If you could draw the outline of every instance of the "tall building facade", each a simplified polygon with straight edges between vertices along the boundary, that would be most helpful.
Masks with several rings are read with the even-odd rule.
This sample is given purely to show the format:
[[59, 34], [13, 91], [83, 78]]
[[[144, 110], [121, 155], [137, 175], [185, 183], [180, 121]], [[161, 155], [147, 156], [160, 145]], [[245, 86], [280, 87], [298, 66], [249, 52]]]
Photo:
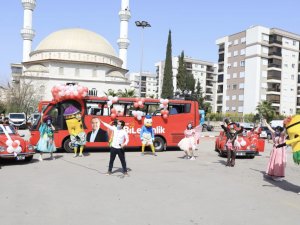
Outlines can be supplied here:
[[294, 34], [290, 32], [275, 28], [268, 28], [260, 26], [254, 26], [244, 31], [217, 39], [216, 43], [219, 47], [218, 52], [219, 55], [218, 60], [217, 90], [216, 108], [218, 112], [227, 112], [243, 114], [256, 113], [256, 107], [261, 101], [266, 100], [271, 102], [277, 113], [286, 115], [295, 114], [300, 107], [299, 60], [299, 49], [300, 35]]
[[141, 79], [141, 97], [150, 97], [157, 98], [158, 96], [158, 85], [157, 76], [155, 73], [147, 72], [142, 72], [142, 76], [140, 80], [140, 74], [139, 72], [137, 73], [129, 73], [128, 72], [127, 77], [130, 82], [130, 87], [135, 90], [136, 95], [139, 95], [139, 84]]
[[[199, 79], [201, 88], [202, 88], [203, 96], [205, 96], [205, 101], [210, 103], [214, 112], [216, 111], [216, 91], [217, 85], [216, 87], [217, 75], [217, 67], [218, 65], [211, 62], [195, 59], [189, 57], [185, 57], [184, 60], [186, 66], [187, 72], [193, 74], [197, 86], [197, 82]], [[158, 95], [160, 96], [162, 92], [163, 76], [165, 64], [165, 61], [160, 61], [155, 64], [157, 76], [158, 88]], [[176, 77], [178, 72], [179, 62], [179, 57], [173, 57], [172, 60], [173, 82], [174, 91], [178, 90], [177, 89], [177, 79]]]

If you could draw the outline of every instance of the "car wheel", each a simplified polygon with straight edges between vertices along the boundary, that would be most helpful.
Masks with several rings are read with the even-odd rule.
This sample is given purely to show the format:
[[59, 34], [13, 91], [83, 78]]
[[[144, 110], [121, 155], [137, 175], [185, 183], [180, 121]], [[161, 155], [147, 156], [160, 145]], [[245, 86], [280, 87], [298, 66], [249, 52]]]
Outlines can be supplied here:
[[220, 158], [221, 157], [225, 157], [227, 155], [223, 152], [225, 151], [220, 150], [219, 153]]
[[254, 159], [255, 157], [255, 155], [250, 155], [249, 157], [250, 159]]
[[214, 131], [214, 127], [212, 125], [210, 131]]
[[33, 159], [33, 155], [25, 157], [25, 161], [28, 162], [29, 162]]
[[75, 152], [74, 151], [73, 148], [75, 147], [72, 146], [70, 138], [69, 137], [64, 141], [63, 145], [63, 149], [64, 148], [66, 152], [71, 153]]
[[208, 131], [207, 130], [207, 126], [208, 125], [204, 124], [202, 126], [202, 132]]
[[165, 142], [163, 138], [161, 137], [155, 137], [154, 141], [153, 145], [154, 144], [155, 151], [158, 152], [164, 151], [165, 147]]

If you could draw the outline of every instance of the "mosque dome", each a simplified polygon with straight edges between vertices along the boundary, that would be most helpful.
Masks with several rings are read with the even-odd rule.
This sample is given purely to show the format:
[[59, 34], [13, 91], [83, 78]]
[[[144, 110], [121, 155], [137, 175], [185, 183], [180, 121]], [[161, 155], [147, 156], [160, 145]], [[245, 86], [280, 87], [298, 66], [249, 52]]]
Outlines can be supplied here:
[[34, 52], [57, 51], [64, 51], [77, 52], [92, 53], [108, 55], [112, 56], [117, 57], [116, 52], [108, 41], [104, 38], [98, 34], [94, 32], [88, 30], [76, 28], [69, 29], [65, 29], [54, 32], [49, 35], [44, 39], [40, 43], [37, 47]]

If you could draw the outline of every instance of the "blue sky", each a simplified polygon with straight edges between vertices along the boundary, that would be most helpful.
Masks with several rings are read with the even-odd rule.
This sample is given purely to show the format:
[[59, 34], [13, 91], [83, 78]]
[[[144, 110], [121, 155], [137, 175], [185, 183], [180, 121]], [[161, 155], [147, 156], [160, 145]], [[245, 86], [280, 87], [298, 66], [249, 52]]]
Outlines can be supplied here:
[[[128, 50], [128, 69], [132, 72], [138, 72], [140, 68], [141, 42], [141, 28], [135, 27], [134, 20], [147, 20], [153, 27], [144, 29], [144, 52], [143, 67], [144, 71], [155, 71], [154, 63], [165, 59], [168, 30], [172, 30], [172, 48], [174, 57], [184, 50], [186, 56], [208, 61], [217, 61], [217, 48], [214, 42], [217, 38], [238, 32], [246, 29], [252, 25], [260, 25], [268, 27], [275, 27], [300, 34], [300, 20], [299, 11], [300, 1], [296, 0], [275, 1], [271, 0], [253, 0], [245, 1], [229, 0], [225, 1], [221, 0], [186, 0], [182, 1], [168, 0], [130, 0], [130, 6], [132, 17], [129, 24], [129, 38], [131, 43]], [[33, 27], [36, 31], [36, 35], [33, 41], [34, 50], [41, 40], [51, 33], [60, 29], [77, 27], [91, 30], [101, 35], [109, 41], [118, 53], [118, 47], [116, 42], [119, 36], [119, 20], [118, 15], [121, 5], [121, 0], [84, 0], [79, 1], [69, 0], [37, 0], [37, 5], [33, 17]], [[22, 41], [20, 33], [23, 23], [23, 9], [20, 0], [7, 0], [2, 2], [0, 13], [0, 25], [1, 29], [0, 42], [0, 77], [2, 82], [8, 80], [10, 72], [10, 62], [20, 62], [22, 58]]]

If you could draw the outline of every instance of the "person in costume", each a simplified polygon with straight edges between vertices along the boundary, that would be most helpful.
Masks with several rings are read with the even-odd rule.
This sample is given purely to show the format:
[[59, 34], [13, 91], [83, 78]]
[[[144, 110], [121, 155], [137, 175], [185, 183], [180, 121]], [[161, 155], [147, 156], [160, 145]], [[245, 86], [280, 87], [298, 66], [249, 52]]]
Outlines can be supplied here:
[[274, 130], [264, 119], [264, 123], [272, 133], [273, 147], [272, 151], [271, 152], [266, 174], [270, 176], [273, 180], [278, 181], [283, 180], [281, 179], [285, 176], [286, 158], [286, 150], [285, 146], [284, 146], [280, 148], [276, 148], [276, 146], [285, 142], [285, 135], [284, 128], [279, 126], [277, 126]]
[[227, 150], [227, 161], [226, 166], [229, 166], [234, 167], [235, 165], [236, 152], [240, 147], [240, 143], [236, 140], [238, 135], [243, 132], [243, 127], [239, 127], [237, 123], [233, 122], [227, 118], [226, 118], [221, 126], [223, 129], [227, 138], [225, 146]]
[[43, 161], [42, 154], [45, 153], [50, 153], [50, 157], [52, 160], [56, 158], [53, 157], [53, 152], [57, 151], [56, 150], [55, 144], [54, 141], [54, 131], [55, 129], [52, 123], [52, 119], [51, 116], [48, 116], [44, 117], [43, 121], [40, 127], [39, 126], [40, 138], [37, 144], [37, 151], [40, 152], [39, 161]]
[[140, 133], [140, 137], [142, 144], [142, 155], [144, 155], [145, 146], [150, 146], [151, 149], [154, 156], [158, 156], [157, 155], [155, 152], [154, 143], [153, 145], [154, 139], [154, 131], [152, 127], [152, 118], [150, 115], [146, 115], [146, 116], [144, 120], [144, 124], [142, 128], [141, 129]]
[[78, 146], [80, 150], [79, 154], [79, 158], [83, 156], [83, 152], [84, 146], [86, 143], [86, 135], [83, 128], [83, 125], [80, 111], [75, 107], [74, 106], [70, 106], [65, 109], [64, 114], [64, 115], [70, 136], [71, 143], [74, 147], [74, 157], [77, 157]]
[[284, 120], [284, 124], [286, 131], [288, 135], [288, 140], [285, 141], [285, 143], [280, 144], [276, 146], [276, 148], [280, 148], [284, 146], [289, 145], [292, 147], [293, 157], [294, 162], [299, 165], [300, 163], [300, 115], [295, 115], [290, 117], [289, 117]]
[[184, 158], [192, 160], [195, 160], [194, 153], [194, 151], [196, 147], [196, 138], [195, 136], [196, 132], [194, 128], [193, 130], [193, 126], [192, 123], [188, 123], [186, 128], [184, 132], [184, 136], [185, 136], [178, 144], [179, 148], [184, 151], [185, 155]]

